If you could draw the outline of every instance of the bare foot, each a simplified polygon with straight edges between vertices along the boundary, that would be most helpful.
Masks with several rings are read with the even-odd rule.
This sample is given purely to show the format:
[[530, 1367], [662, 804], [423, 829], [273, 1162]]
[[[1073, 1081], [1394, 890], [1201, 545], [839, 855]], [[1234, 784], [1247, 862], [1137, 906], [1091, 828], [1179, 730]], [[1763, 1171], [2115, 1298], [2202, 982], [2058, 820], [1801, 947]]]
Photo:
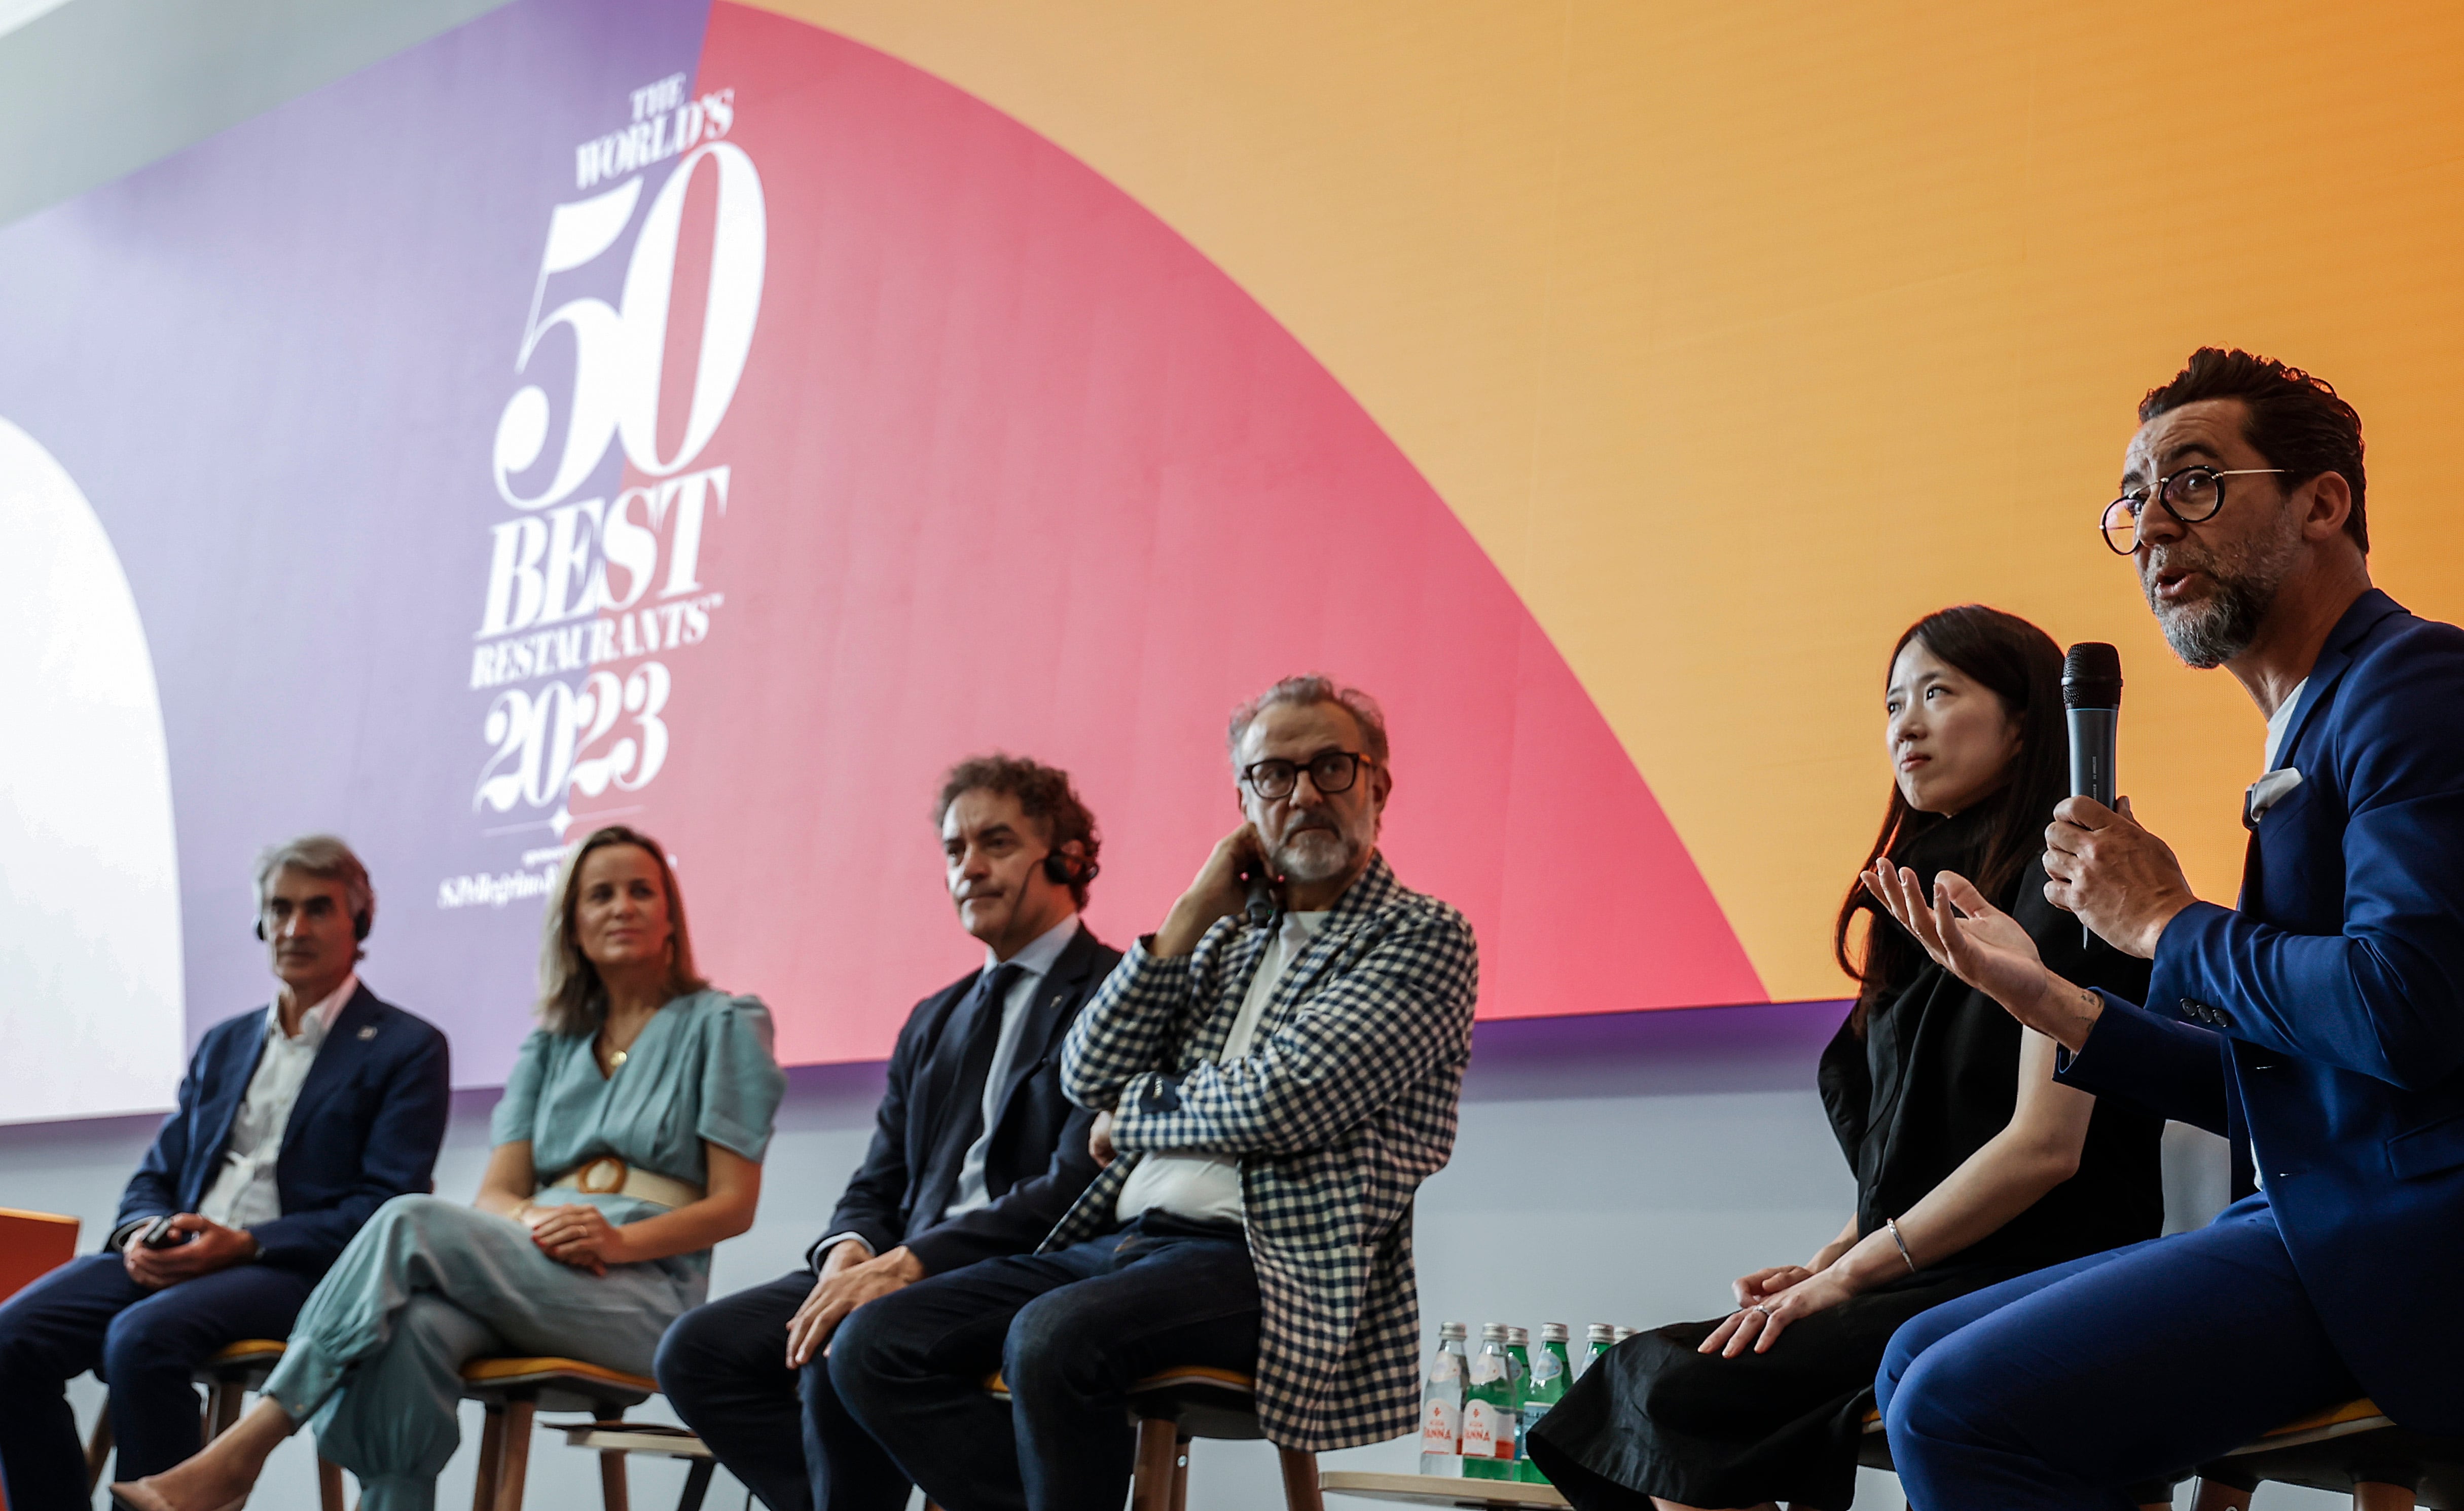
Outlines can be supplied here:
[[132, 1511], [235, 1511], [244, 1504], [252, 1485], [242, 1482], [210, 1483], [187, 1472], [199, 1463], [195, 1457], [169, 1471], [134, 1481], [114, 1481], [109, 1488], [115, 1504]]
[[187, 1460], [163, 1473], [133, 1481], [116, 1481], [109, 1487], [115, 1501], [135, 1511], [236, 1511], [246, 1500], [269, 1455], [296, 1427], [279, 1404], [270, 1399], [264, 1399], [234, 1426]]

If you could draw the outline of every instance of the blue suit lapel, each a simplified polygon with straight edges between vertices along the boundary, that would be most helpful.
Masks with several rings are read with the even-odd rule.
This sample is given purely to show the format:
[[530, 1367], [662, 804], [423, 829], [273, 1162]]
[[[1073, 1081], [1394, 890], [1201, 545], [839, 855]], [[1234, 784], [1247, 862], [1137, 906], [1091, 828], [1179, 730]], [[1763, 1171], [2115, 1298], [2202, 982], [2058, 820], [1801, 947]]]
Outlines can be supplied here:
[[363, 982], [334, 1020], [302, 1083], [284, 1129], [282, 1153], [287, 1154], [317, 1106], [351, 1083], [359, 1064], [376, 1052], [383, 1042], [380, 1003]]
[[1022, 1026], [1013, 1056], [993, 1106], [992, 1128], [998, 1130], [1005, 1119], [1012, 1101], [1038, 1064], [1053, 1047], [1056, 1031], [1064, 1011], [1072, 1000], [1083, 999], [1095, 951], [1102, 948], [1083, 923], [1044, 979]]
[[2355, 648], [2372, 627], [2387, 616], [2405, 611], [2385, 592], [2373, 588], [2364, 593], [2342, 616], [2307, 677], [2275, 763], [2279, 768], [2301, 764], [2293, 758], [2309, 721], [2351, 664]]
[[274, 1009], [269, 1006], [242, 1016], [243, 1027], [231, 1036], [232, 1041], [220, 1046], [210, 1087], [200, 1104], [188, 1157], [181, 1175], [180, 1204], [183, 1210], [194, 1212], [225, 1158], [235, 1116], [265, 1048], [269, 1016]]

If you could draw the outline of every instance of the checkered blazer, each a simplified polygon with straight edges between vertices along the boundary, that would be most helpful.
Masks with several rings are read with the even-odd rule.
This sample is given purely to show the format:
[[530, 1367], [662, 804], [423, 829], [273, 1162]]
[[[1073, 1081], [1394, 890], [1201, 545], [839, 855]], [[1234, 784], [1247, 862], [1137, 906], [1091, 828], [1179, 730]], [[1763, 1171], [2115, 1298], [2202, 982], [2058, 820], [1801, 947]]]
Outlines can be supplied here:
[[1115, 1108], [1112, 1139], [1119, 1152], [1044, 1242], [1046, 1251], [1084, 1241], [1112, 1225], [1119, 1190], [1145, 1150], [1199, 1150], [1240, 1155], [1245, 1224], [1264, 1305], [1256, 1396], [1265, 1435], [1280, 1446], [1324, 1452], [1407, 1433], [1417, 1420], [1419, 1312], [1410, 1219], [1416, 1187], [1450, 1158], [1477, 989], [1477, 949], [1467, 921], [1449, 905], [1400, 887], [1381, 855], [1331, 909], [1326, 926], [1290, 966], [1262, 1016], [1248, 1057], [1217, 1062], [1270, 935], [1238, 916], [1216, 923], [1188, 958], [1156, 958], [1140, 943], [1115, 969], [1067, 1036], [1062, 1068], [1064, 1090], [1082, 1106]]

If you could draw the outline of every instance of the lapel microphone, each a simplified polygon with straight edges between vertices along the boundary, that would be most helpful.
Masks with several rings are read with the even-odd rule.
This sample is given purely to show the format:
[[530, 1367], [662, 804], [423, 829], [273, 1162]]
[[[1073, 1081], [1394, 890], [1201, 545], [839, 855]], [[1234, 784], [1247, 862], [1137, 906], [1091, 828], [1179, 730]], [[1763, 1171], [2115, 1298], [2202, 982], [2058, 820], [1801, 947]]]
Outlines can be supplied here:
[[[2082, 643], [2072, 646], [2065, 656], [2061, 679], [2061, 692], [2068, 731], [2071, 795], [2088, 797], [2111, 809], [2117, 802], [2116, 746], [2123, 682], [2117, 647], [2106, 643]], [[2094, 939], [2093, 931], [2082, 923], [2083, 947]]]

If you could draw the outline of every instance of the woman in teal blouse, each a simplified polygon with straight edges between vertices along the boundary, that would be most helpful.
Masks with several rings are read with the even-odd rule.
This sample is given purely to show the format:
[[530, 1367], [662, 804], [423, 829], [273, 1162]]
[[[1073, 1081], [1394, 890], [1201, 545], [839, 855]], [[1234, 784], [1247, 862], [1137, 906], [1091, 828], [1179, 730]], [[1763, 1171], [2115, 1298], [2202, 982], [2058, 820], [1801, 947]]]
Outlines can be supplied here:
[[378, 1210], [310, 1297], [257, 1408], [197, 1456], [163, 1475], [112, 1486], [115, 1499], [141, 1511], [222, 1511], [245, 1497], [273, 1448], [314, 1415], [320, 1453], [359, 1476], [363, 1511], [429, 1511], [436, 1478], [458, 1445], [459, 1369], [469, 1358], [494, 1353], [561, 1355], [646, 1375], [666, 1325], [707, 1297], [710, 1246], [752, 1226], [764, 1151], [785, 1083], [773, 1056], [771, 1018], [759, 1000], [715, 992], [694, 974], [680, 895], [658, 844], [627, 827], [597, 830], [568, 859], [548, 915], [542, 956], [542, 1025], [523, 1044], [493, 1120], [495, 1146], [476, 1201], [469, 1208], [429, 1196], [401, 1196]]

